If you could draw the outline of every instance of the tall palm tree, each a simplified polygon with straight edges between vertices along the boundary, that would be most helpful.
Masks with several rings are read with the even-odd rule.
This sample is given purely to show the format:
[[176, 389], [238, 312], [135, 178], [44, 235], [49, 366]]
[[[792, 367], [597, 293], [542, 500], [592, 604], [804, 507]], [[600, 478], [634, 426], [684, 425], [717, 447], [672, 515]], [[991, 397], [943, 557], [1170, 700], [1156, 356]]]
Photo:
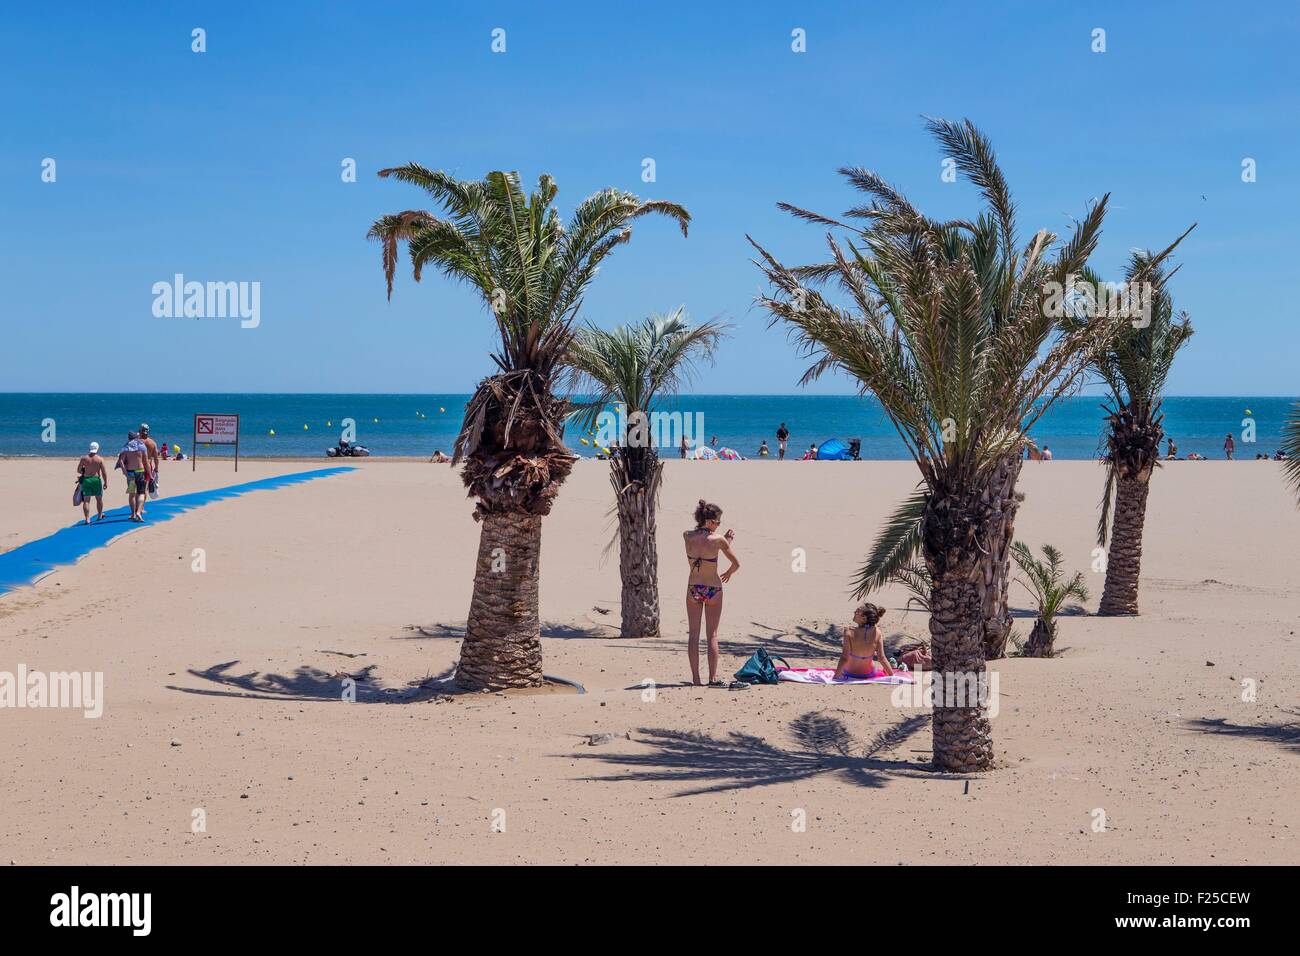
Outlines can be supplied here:
[[[1186, 312], [1175, 315], [1167, 283], [1177, 269], [1167, 270], [1148, 252], [1133, 252], [1127, 268], [1125, 287], [1134, 301], [1146, 283], [1143, 315], [1129, 317], [1109, 346], [1095, 354], [1093, 367], [1108, 388], [1106, 480], [1097, 532], [1098, 545], [1109, 548], [1099, 613], [1105, 615], [1137, 615], [1143, 530], [1151, 478], [1159, 463], [1160, 443], [1164, 439], [1162, 401], [1164, 387], [1176, 355], [1194, 333]], [[1084, 270], [1091, 289], [1101, 289], [1101, 280], [1089, 270]], [[1068, 325], [1086, 322], [1072, 309], [1063, 319]]]
[[690, 327], [681, 308], [666, 316], [655, 316], [608, 331], [590, 325], [577, 331], [567, 360], [577, 374], [577, 389], [595, 391], [580, 420], [589, 429], [610, 405], [621, 405], [616, 454], [612, 455], [610, 474], [619, 520], [622, 637], [658, 637], [660, 616], [657, 574], [656, 511], [663, 470], [654, 442], [659, 429], [653, 429], [650, 417], [657, 397], [676, 392], [699, 359], [711, 361], [726, 327], [713, 322]]
[[382, 243], [384, 271], [391, 299], [399, 242], [407, 242], [415, 281], [430, 264], [449, 278], [468, 283], [483, 297], [501, 340], [490, 356], [498, 371], [482, 380], [467, 405], [461, 431], [455, 443], [454, 462], [464, 461], [462, 477], [470, 495], [477, 498], [474, 516], [482, 525], [471, 604], [456, 677], [458, 685], [471, 689], [534, 686], [542, 683], [538, 588], [541, 524], [576, 459], [562, 441], [568, 402], [556, 394], [582, 298], [603, 259], [631, 237], [630, 222], [649, 213], [663, 214], [677, 221], [685, 235], [691, 217], [682, 206], [662, 201], [645, 201], [617, 189], [605, 189], [580, 202], [566, 226], [552, 204], [558, 189], [550, 175], [540, 175], [536, 189], [525, 197], [517, 172], [491, 172], [481, 181], [463, 180], [413, 164], [382, 170], [379, 175], [417, 186], [431, 195], [444, 214], [415, 209], [378, 218], [368, 235]]
[[[909, 502], [932, 584], [929, 626], [936, 678], [933, 723], [934, 764], [946, 771], [990, 770], [994, 750], [986, 707], [984, 620], [987, 590], [1005, 587], [1009, 514], [1014, 512], [1016, 471], [1026, 432], [1058, 397], [1073, 389], [1096, 349], [1106, 346], [1118, 324], [1109, 318], [1064, 331], [1046, 307], [1051, 285], [1069, 286], [1095, 248], [1109, 197], [1095, 203], [1055, 253], [1056, 235], [1041, 229], [1023, 248], [1017, 241], [1013, 201], [988, 139], [971, 122], [927, 121], [928, 128], [964, 175], [979, 187], [987, 207], [977, 219], [942, 222], [926, 217], [881, 177], [861, 168], [840, 170], [870, 200], [845, 215], [867, 223], [860, 227], [786, 205], [798, 217], [850, 233], [843, 241], [828, 233], [830, 262], [789, 269], [756, 243], [760, 265], [776, 292], [759, 300], [814, 360], [805, 382], [833, 369], [847, 373], [880, 402], [921, 471], [921, 487]], [[819, 291], [831, 283], [849, 304], [836, 306]]]

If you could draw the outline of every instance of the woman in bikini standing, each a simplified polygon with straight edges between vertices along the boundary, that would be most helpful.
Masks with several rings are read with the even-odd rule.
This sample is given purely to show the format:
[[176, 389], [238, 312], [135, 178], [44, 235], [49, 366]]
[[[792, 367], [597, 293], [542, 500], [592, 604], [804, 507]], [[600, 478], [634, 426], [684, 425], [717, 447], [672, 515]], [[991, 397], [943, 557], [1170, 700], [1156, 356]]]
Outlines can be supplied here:
[[[696, 528], [683, 534], [690, 569], [687, 592], [687, 612], [689, 624], [688, 652], [694, 685], [701, 685], [698, 655], [702, 617], [707, 627], [709, 687], [726, 686], [717, 677], [719, 654], [717, 632], [722, 610], [723, 587], [741, 566], [730, 546], [735, 534], [729, 529], [724, 535], [718, 532], [722, 512], [719, 506], [707, 503], [701, 499], [695, 512]], [[718, 554], [725, 554], [731, 564], [725, 572], [718, 574]]]

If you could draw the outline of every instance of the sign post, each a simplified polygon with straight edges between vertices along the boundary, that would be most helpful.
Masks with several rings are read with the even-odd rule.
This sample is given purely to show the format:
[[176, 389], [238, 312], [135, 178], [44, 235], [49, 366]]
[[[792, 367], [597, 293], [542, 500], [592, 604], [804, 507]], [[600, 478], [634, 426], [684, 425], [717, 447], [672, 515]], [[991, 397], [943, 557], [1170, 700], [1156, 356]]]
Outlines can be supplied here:
[[239, 448], [239, 415], [205, 414], [195, 414], [191, 461], [192, 471], [196, 471], [197, 457], [197, 448], [200, 443], [210, 446], [214, 444], [234, 445], [235, 472], [238, 472]]

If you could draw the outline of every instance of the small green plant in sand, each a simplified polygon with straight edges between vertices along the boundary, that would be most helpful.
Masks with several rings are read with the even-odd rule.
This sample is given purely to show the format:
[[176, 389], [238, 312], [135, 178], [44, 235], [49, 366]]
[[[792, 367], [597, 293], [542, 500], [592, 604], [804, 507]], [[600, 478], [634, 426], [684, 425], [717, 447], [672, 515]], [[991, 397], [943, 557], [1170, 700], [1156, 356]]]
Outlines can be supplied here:
[[1022, 655], [1028, 657], [1054, 657], [1054, 643], [1056, 636], [1056, 615], [1064, 609], [1070, 600], [1087, 601], [1089, 596], [1080, 571], [1067, 580], [1062, 569], [1063, 557], [1060, 551], [1051, 545], [1043, 545], [1041, 549], [1045, 561], [1036, 557], [1031, 549], [1022, 542], [1016, 540], [1011, 549], [1012, 558], [1025, 576], [1016, 579], [1033, 594], [1037, 607], [1037, 618], [1028, 640], [1023, 646]]

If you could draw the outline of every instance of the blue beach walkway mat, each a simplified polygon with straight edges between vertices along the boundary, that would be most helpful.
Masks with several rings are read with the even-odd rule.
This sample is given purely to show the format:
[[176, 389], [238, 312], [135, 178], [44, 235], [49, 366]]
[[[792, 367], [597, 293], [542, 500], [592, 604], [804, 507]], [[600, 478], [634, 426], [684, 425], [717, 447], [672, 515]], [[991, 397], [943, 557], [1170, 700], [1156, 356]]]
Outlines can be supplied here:
[[105, 511], [103, 520], [84, 525], [80, 521], [49, 536], [29, 542], [0, 555], [0, 595], [39, 580], [60, 567], [70, 566], [94, 551], [125, 535], [171, 519], [207, 504], [239, 496], [252, 491], [275, 489], [355, 470], [351, 467], [335, 467], [269, 477], [245, 483], [149, 501], [144, 524], [130, 522], [128, 508], [124, 507]]

